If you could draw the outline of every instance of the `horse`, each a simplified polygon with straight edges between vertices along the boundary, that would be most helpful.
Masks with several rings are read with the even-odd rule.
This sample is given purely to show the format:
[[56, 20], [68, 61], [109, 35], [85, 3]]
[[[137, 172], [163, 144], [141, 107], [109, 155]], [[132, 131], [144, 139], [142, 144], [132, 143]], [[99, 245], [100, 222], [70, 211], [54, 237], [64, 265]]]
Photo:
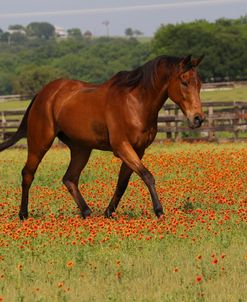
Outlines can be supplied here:
[[201, 107], [200, 95], [201, 81], [196, 68], [204, 57], [194, 58], [190, 55], [185, 57], [179, 57], [162, 55], [130, 71], [121, 71], [102, 84], [94, 84], [76, 80], [58, 79], [47, 84], [32, 100], [26, 111], [18, 129], [12, 137], [0, 144], [0, 152], [13, 145], [23, 137], [27, 138], [28, 153], [26, 162], [22, 172], [22, 194], [19, 215], [20, 220], [28, 218], [28, 206], [29, 192], [36, 171], [42, 159], [51, 146], [57, 136], [70, 150], [70, 162], [67, 170], [63, 178], [63, 182], [78, 206], [83, 219], [91, 215], [91, 210], [78, 189], [79, 176], [89, 160], [92, 149], [107, 151], [112, 151], [114, 155], [122, 160], [121, 166], [115, 191], [104, 213], [105, 217], [110, 218], [116, 210], [121, 198], [126, 190], [130, 177], [133, 172], [137, 173], [144, 182], [150, 193], [154, 212], [158, 218], [162, 216], [164, 212], [157, 194], [154, 177], [141, 160], [147, 147], [153, 142], [157, 132], [157, 121], [159, 111], [168, 97], [179, 106], [186, 117], [190, 128], [200, 127], [205, 117]]

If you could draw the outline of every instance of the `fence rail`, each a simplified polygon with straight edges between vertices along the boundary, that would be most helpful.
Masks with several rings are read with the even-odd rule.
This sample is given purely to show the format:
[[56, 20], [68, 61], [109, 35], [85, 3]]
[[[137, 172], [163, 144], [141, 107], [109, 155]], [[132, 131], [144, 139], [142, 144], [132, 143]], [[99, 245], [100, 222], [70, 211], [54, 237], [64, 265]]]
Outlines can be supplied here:
[[188, 128], [186, 119], [178, 107], [172, 104], [165, 105], [158, 118], [158, 132], [166, 134], [162, 136], [158, 136], [162, 139], [183, 140], [206, 140], [210, 141], [231, 140], [247, 140], [247, 102], [203, 102], [203, 109], [206, 115], [206, 119], [201, 128], [193, 129], [194, 130]]
[[[203, 102], [203, 109], [206, 115], [206, 120], [200, 128], [194, 129], [189, 129], [186, 119], [179, 108], [173, 104], [165, 104], [160, 113], [158, 119], [158, 131], [157, 140], [171, 140], [175, 141], [182, 140], [187, 140], [191, 141], [200, 140], [214, 141], [231, 140], [235, 141], [242, 140], [247, 140], [247, 102]], [[3, 141], [12, 135], [17, 129], [25, 111], [23, 110], [5, 110], [0, 113], [1, 118], [0, 123], [0, 140]]]
[[30, 97], [22, 95], [0, 95], [0, 103], [3, 102], [11, 101], [16, 100], [20, 101], [22, 100], [26, 100], [30, 99]]

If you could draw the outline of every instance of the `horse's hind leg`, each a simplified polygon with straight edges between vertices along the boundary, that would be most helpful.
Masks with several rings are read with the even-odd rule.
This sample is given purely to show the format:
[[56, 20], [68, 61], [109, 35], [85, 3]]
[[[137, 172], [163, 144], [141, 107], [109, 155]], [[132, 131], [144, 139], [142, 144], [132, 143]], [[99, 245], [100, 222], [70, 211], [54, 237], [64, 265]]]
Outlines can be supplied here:
[[119, 174], [119, 176], [117, 184], [116, 189], [112, 198], [107, 208], [106, 209], [104, 214], [106, 218], [110, 218], [111, 217], [113, 212], [115, 212], [116, 209], [120, 201], [120, 200], [124, 193], [128, 185], [129, 180], [131, 175], [133, 172], [133, 170], [128, 167], [125, 163], [122, 163]]
[[81, 172], [86, 165], [90, 156], [91, 152], [91, 149], [72, 147], [70, 148], [71, 152], [71, 160], [68, 168], [63, 178], [63, 181], [65, 185], [75, 201], [79, 208], [82, 216], [85, 218], [91, 214], [91, 211], [81, 194], [78, 188], [78, 183]]
[[28, 206], [29, 190], [33, 181], [34, 177], [34, 175], [42, 159], [47, 151], [50, 147], [53, 141], [53, 138], [50, 138], [50, 140], [46, 142], [46, 144], [43, 143], [44, 141], [42, 140], [42, 144], [35, 144], [35, 147], [29, 144], [28, 149], [28, 157], [25, 165], [22, 171], [22, 197], [19, 215], [20, 219], [22, 220], [28, 217]]

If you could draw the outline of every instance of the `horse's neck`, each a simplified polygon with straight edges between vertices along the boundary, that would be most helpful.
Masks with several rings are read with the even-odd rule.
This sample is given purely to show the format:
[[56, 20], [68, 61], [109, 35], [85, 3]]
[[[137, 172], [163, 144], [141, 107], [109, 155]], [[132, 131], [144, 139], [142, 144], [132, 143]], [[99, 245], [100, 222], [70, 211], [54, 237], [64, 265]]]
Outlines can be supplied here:
[[171, 76], [171, 69], [161, 64], [158, 70], [158, 75], [156, 80], [155, 83], [150, 91], [150, 98], [149, 102], [153, 108], [154, 111], [157, 115], [160, 110], [168, 98], [168, 88]]
[[143, 120], [142, 121], [146, 128], [151, 127], [158, 123], [157, 122], [158, 118], [158, 114], [163, 105], [167, 98], [168, 97], [165, 90], [162, 94], [162, 91], [154, 91], [148, 90], [142, 89], [144, 90], [139, 90], [137, 95], [134, 92], [134, 98], [139, 104], [141, 109], [140, 111], [141, 116]]
[[168, 98], [168, 84], [166, 85], [159, 84], [161, 85], [154, 88], [145, 94], [145, 92], [142, 94], [143, 102], [147, 108], [148, 111], [150, 115], [152, 115], [157, 116], [159, 111], [160, 111], [165, 102]]

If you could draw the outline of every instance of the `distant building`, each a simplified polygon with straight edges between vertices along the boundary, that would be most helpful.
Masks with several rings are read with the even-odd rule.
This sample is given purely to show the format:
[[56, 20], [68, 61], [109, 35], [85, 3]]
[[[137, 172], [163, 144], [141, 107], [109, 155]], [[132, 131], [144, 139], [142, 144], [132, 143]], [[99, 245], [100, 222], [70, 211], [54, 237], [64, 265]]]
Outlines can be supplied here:
[[68, 37], [68, 33], [67, 30], [66, 30], [63, 28], [58, 26], [54, 26], [55, 28], [55, 34], [57, 37], [66, 39]]
[[13, 34], [19, 34], [26, 35], [26, 31], [23, 29], [8, 29], [7, 32], [12, 35]]
[[87, 30], [88, 31], [84, 32], [83, 36], [88, 39], [91, 39], [93, 35], [91, 31]]

